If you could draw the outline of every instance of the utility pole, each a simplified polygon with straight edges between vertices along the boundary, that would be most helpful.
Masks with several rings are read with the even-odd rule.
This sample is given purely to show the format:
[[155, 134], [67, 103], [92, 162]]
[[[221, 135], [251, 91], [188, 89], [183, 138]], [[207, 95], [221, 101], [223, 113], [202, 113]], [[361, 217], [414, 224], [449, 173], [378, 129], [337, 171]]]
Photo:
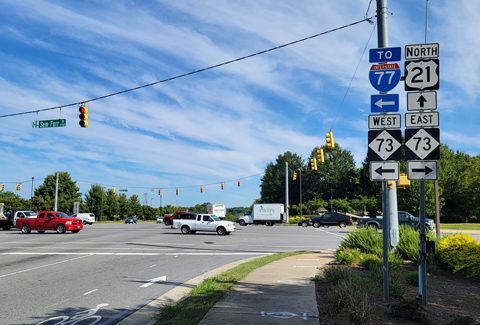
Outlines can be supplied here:
[[[389, 302], [389, 289], [388, 285], [389, 281], [388, 276], [388, 262], [389, 240], [390, 226], [388, 222], [390, 218], [388, 196], [388, 186], [387, 181], [383, 181], [382, 193], [383, 213], [383, 278], [384, 300]], [[389, 46], [388, 39], [388, 17], [387, 0], [377, 0], [377, 16], [378, 30], [377, 34], [378, 42], [378, 48], [386, 48]], [[396, 182], [394, 182], [392, 187], [396, 188]]]
[[57, 211], [57, 207], [58, 195], [58, 180], [59, 174], [57, 171], [56, 176], [56, 181], [55, 198], [55, 204], [54, 211]]
[[33, 187], [34, 177], [32, 177], [32, 181], [31, 194], [30, 206], [30, 210], [32, 209], [33, 193]]
[[285, 200], [286, 218], [286, 223], [289, 224], [289, 182], [289, 173], [288, 162], [285, 162]]

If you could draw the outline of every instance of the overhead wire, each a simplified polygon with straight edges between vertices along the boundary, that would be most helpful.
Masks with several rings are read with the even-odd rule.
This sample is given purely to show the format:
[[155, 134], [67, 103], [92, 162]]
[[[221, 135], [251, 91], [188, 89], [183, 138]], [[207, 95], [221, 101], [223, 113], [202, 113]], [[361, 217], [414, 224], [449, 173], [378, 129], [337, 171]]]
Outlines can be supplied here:
[[64, 107], [77, 106], [83, 104], [118, 95], [140, 89], [148, 87], [177, 79], [198, 73], [236, 62], [263, 54], [285, 47], [301, 42], [327, 34], [336, 31], [358, 24], [365, 21], [369, 21], [372, 17], [361, 20], [339, 27], [320, 33], [272, 48], [225, 62], [205, 68], [194, 71], [176, 76], [151, 83], [139, 86], [134, 88], [128, 89], [118, 92], [74, 103], [41, 109], [31, 111], [8, 114], [0, 116], [0, 118], [9, 117], [27, 114], [36, 113], [49, 110], [60, 109]]

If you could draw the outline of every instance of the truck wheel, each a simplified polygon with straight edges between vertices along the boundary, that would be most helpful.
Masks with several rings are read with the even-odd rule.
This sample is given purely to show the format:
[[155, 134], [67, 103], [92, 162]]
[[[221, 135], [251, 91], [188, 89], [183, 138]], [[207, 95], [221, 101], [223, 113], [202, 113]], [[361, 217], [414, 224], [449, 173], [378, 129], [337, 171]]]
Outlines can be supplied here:
[[241, 225], [239, 226], [246, 226], [246, 222], [244, 220], [240, 220], [239, 224]]
[[38, 233], [41, 234], [45, 233], [45, 230], [37, 230]]
[[171, 225], [170, 224], [170, 220], [168, 219], [164, 221], [164, 224], [167, 226]]
[[226, 229], [223, 227], [219, 227], [217, 230], [217, 234], [221, 235], [225, 235], [226, 233]]
[[21, 232], [25, 234], [29, 234], [31, 231], [31, 229], [29, 225], [28, 224], [24, 224], [23, 226], [22, 224]]
[[302, 221], [302, 227], [308, 227], [308, 222], [304, 221], [303, 223]]
[[88, 223], [85, 221], [83, 221], [83, 225], [86, 225]]
[[271, 221], [266, 221], [265, 225], [268, 226], [272, 226], [275, 224]]
[[345, 228], [346, 227], [346, 223], [344, 222], [340, 222], [339, 227], [341, 228]]
[[10, 226], [7, 226], [3, 227], [3, 230], [7, 231], [10, 230]]
[[319, 228], [320, 226], [320, 222], [316, 221], [313, 223], [314, 228]]
[[56, 232], [60, 234], [64, 234], [66, 232], [66, 228], [65, 225], [61, 224], [59, 224], [56, 229]]
[[190, 232], [190, 228], [188, 226], [184, 226], [181, 228], [181, 232], [184, 234], [189, 234]]

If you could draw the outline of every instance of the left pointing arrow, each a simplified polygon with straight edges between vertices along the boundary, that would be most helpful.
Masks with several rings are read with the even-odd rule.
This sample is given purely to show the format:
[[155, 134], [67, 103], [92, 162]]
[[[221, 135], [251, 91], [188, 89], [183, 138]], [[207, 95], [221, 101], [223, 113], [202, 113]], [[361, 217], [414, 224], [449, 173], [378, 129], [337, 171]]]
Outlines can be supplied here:
[[393, 173], [396, 171], [393, 169], [383, 169], [383, 167], [380, 167], [374, 171], [380, 175], [382, 175], [382, 173]]
[[384, 101], [381, 99], [379, 100], [374, 104], [380, 107], [381, 108], [383, 108], [384, 104], [386, 106], [391, 105], [395, 105], [395, 101]]

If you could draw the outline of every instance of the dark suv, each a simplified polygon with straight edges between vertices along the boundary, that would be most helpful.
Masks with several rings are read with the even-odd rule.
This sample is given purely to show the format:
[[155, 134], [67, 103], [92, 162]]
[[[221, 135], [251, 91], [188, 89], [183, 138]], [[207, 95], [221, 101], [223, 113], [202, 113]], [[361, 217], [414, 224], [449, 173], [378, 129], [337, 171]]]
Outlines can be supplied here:
[[177, 212], [170, 216], [164, 216], [164, 217], [163, 221], [166, 226], [172, 226], [173, 224], [173, 220], [176, 219], [194, 219], [196, 218], [196, 214], [195, 213], [187, 212]]
[[327, 212], [321, 216], [317, 217], [310, 218], [309, 220], [304, 220], [299, 222], [299, 225], [306, 227], [309, 225], [313, 225], [313, 227], [317, 228], [321, 226], [325, 227], [334, 226], [338, 226], [342, 229], [348, 225], [352, 225], [352, 221], [351, 217], [343, 213], [335, 212]]

